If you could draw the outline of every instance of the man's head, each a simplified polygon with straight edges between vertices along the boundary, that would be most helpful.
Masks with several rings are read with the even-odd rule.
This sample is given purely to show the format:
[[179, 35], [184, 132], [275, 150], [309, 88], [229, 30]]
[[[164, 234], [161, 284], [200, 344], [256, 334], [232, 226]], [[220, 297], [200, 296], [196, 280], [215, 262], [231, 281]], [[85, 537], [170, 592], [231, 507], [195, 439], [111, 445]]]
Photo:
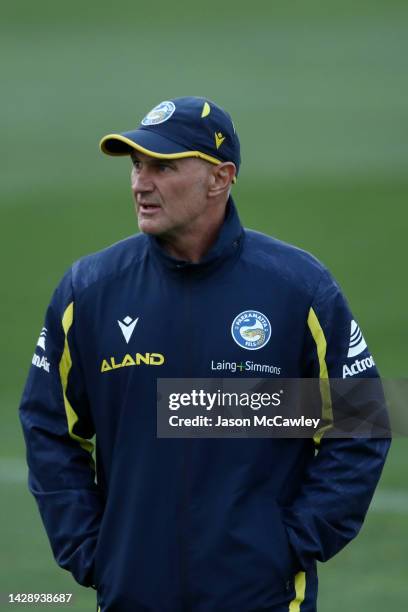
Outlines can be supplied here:
[[139, 227], [142, 232], [160, 236], [169, 240], [182, 238], [195, 233], [198, 237], [201, 233], [209, 230], [222, 216], [235, 172], [235, 166], [231, 161], [216, 165], [199, 158], [158, 159], [133, 150], [131, 154], [132, 164], [131, 185], [134, 198]]
[[216, 104], [203, 98], [185, 97], [160, 103], [144, 117], [137, 129], [119, 134], [109, 134], [102, 139], [100, 145], [102, 151], [110, 155], [119, 156], [129, 155], [132, 160], [132, 191], [134, 196], [140, 231], [172, 240], [207, 232], [212, 232], [221, 219], [228, 198], [231, 185], [236, 179], [240, 164], [240, 143], [230, 116]]

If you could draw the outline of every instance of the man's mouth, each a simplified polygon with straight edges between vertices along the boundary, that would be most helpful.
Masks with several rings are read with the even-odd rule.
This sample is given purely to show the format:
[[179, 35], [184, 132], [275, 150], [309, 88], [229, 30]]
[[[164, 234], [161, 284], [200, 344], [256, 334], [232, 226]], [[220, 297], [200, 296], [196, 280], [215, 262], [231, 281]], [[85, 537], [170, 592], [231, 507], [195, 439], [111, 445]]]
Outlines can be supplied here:
[[152, 213], [160, 209], [160, 205], [156, 204], [144, 203], [139, 203], [139, 211], [142, 213]]

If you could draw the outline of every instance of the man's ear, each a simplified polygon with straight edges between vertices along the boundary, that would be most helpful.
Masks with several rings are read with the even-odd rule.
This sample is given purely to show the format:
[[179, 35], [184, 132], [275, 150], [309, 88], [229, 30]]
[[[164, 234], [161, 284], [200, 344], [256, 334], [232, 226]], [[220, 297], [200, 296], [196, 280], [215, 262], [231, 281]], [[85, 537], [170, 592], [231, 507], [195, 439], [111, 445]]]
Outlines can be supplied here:
[[234, 162], [223, 162], [223, 163], [216, 165], [212, 168], [212, 173], [210, 185], [208, 195], [210, 197], [216, 197], [220, 195], [229, 190], [234, 179], [236, 175], [236, 168]]

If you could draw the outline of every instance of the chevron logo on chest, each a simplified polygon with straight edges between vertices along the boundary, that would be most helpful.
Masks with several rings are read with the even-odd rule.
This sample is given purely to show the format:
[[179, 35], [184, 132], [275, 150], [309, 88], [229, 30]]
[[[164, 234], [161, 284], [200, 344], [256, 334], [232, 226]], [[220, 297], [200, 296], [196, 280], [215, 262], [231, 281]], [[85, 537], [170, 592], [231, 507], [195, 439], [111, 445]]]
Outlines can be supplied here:
[[139, 319], [139, 317], [133, 319], [128, 315], [122, 320], [117, 321], [126, 342], [128, 344], [132, 336], [134, 330]]

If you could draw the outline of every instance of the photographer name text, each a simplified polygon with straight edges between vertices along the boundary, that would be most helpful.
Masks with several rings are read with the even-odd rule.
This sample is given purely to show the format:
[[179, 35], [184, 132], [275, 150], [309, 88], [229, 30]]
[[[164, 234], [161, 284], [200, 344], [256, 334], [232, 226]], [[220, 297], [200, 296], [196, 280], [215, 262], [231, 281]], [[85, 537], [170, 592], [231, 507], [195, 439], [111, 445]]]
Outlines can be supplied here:
[[310, 428], [317, 429], [321, 420], [318, 418], [307, 418], [303, 416], [296, 418], [286, 418], [282, 415], [275, 415], [271, 417], [254, 415], [250, 417], [237, 418], [239, 417], [228, 418], [219, 416], [216, 419], [211, 417], [199, 415], [189, 418], [176, 416], [172, 414], [169, 418], [169, 425], [173, 427], [198, 427], [196, 428], [207, 427], [227, 428], [236, 427], [240, 428], [253, 427], [269, 427], [296, 428]]

